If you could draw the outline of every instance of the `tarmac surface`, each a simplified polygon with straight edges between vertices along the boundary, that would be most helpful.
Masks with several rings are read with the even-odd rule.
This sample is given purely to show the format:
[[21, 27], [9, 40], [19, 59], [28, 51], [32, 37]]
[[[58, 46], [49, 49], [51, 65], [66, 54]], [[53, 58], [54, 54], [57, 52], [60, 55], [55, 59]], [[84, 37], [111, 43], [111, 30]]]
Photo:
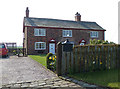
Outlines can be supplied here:
[[7, 58], [0, 59], [0, 80], [3, 82], [0, 82], [0, 88], [9, 89], [14, 89], [12, 88], [20, 89], [24, 89], [22, 88], [29, 89], [87, 89], [102, 89], [102, 88], [95, 86], [97, 85], [92, 85], [85, 83], [84, 82], [75, 80], [71, 78], [59, 78], [56, 74], [51, 71], [47, 69], [39, 63], [32, 59], [28, 57], [23, 57], [11, 56]]

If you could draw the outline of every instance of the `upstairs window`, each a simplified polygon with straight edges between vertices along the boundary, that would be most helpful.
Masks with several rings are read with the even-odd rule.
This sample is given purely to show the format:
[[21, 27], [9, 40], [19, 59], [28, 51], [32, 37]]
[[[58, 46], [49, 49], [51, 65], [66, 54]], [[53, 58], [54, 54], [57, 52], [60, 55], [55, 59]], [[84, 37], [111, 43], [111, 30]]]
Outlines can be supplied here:
[[35, 28], [34, 31], [34, 36], [46, 36], [46, 29], [41, 29]]
[[91, 31], [90, 33], [90, 37], [93, 38], [98, 38], [98, 31]]
[[63, 37], [72, 37], [72, 30], [63, 30]]
[[46, 42], [35, 42], [35, 50], [45, 50], [46, 48]]

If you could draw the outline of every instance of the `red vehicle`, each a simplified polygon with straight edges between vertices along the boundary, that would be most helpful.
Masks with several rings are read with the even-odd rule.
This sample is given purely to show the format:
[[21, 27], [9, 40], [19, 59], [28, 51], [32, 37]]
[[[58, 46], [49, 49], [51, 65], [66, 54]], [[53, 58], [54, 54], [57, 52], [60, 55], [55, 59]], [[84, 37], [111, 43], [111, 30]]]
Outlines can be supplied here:
[[0, 43], [0, 56], [5, 57], [7, 57], [8, 51], [8, 50], [5, 44], [4, 43]]

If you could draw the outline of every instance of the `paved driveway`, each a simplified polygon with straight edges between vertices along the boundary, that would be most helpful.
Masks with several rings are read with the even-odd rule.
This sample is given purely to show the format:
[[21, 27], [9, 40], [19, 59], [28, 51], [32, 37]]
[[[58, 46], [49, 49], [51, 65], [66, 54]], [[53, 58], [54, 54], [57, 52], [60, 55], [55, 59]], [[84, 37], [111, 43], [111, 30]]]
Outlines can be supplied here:
[[30, 81], [41, 80], [45, 78], [49, 78], [49, 79], [53, 77], [57, 77], [54, 73], [50, 71], [45, 68], [40, 64], [37, 62], [33, 60], [28, 57], [19, 57], [19, 58], [15, 56], [12, 56], [12, 57], [0, 60], [1, 63], [2, 61], [2, 84], [8, 84], [20, 82], [26, 82]]
[[[47, 69], [37, 62], [28, 57], [24, 57], [10, 56], [9, 58], [5, 58], [0, 60], [0, 80], [2, 80], [2, 82], [0, 82], [0, 88], [2, 87], [14, 89], [13, 88], [34, 87], [38, 88], [37, 87], [42, 89], [44, 87], [53, 87], [53, 88], [54, 89], [54, 87], [69, 87], [69, 88], [66, 89], [71, 89], [70, 87], [78, 87], [76, 88], [78, 89], [82, 89], [86, 87], [96, 87], [98, 86], [88, 84], [80, 81], [77, 81], [73, 79], [61, 79], [56, 76], [56, 74]], [[77, 83], [75, 83], [71, 82], [73, 81]], [[52, 88], [47, 88], [47, 89], [51, 89]], [[73, 88], [75, 89], [77, 89], [75, 88]]]

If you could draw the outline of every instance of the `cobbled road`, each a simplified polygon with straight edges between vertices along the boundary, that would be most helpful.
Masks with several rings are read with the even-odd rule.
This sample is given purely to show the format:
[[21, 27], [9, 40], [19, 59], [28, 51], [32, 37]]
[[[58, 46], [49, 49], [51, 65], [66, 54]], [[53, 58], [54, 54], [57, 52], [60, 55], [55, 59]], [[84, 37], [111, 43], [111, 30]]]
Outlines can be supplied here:
[[37, 89], [35, 88], [42, 89], [62, 89], [60, 88], [69, 89], [86, 89], [82, 87], [81, 86], [81, 85], [85, 85], [85, 87], [87, 86], [91, 87], [95, 87], [93, 88], [96, 89], [96, 86], [94, 85], [89, 85], [85, 83], [81, 82], [79, 83], [81, 84], [77, 84], [70, 81], [67, 81], [58, 77], [56, 74], [51, 71], [47, 69], [43, 66], [34, 60], [32, 60], [32, 59], [28, 57], [24, 57], [10, 56], [11, 57], [7, 58], [0, 59], [0, 70], [1, 68], [0, 75], [0, 79], [2, 80], [1, 84], [1, 88], [8, 89], [6, 88], [10, 89], [11, 87], [11, 89], [15, 88], [19, 89], [23, 88], [28, 89]]

